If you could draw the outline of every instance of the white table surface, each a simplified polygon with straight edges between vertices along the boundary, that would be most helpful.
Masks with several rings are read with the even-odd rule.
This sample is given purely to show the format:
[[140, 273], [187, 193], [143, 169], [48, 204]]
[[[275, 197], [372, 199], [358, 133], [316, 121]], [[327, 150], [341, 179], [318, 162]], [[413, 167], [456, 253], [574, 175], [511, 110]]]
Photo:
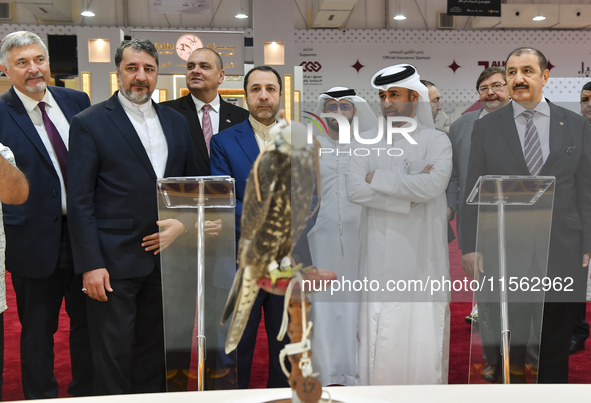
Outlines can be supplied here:
[[[357, 403], [387, 402], [406, 403], [427, 403], [431, 402], [444, 403], [501, 403], [514, 402], [518, 403], [531, 402], [541, 403], [572, 402], [576, 401], [583, 402], [591, 400], [591, 385], [584, 384], [570, 385], [436, 385], [414, 386], [383, 386], [333, 387], [327, 388], [333, 397], [346, 402]], [[152, 394], [107, 396], [80, 398], [52, 399], [51, 402], [60, 403], [67, 401], [71, 403], [97, 403], [98, 401], [108, 403], [212, 403], [261, 403], [272, 399], [290, 396], [291, 389], [258, 389], [227, 391], [184, 392]]]

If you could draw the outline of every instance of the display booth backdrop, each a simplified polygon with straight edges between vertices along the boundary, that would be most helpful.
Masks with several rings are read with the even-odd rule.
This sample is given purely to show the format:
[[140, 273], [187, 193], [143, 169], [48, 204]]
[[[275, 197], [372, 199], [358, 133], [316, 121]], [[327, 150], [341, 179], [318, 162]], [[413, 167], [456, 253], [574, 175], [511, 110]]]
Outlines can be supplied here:
[[[370, 86], [371, 77], [379, 70], [390, 65], [408, 63], [417, 67], [421, 78], [434, 82], [442, 94], [442, 101], [446, 103], [446, 109], [454, 109], [456, 105], [478, 101], [478, 95], [475, 89], [476, 80], [483, 69], [495, 65], [503, 66], [508, 53], [517, 47], [530, 46], [541, 50], [548, 59], [551, 78], [579, 78], [584, 80], [591, 76], [591, 52], [588, 45], [591, 41], [591, 31], [519, 30], [485, 30], [473, 31], [413, 30], [295, 30], [296, 64], [304, 67], [304, 102], [315, 102], [320, 93], [334, 86], [345, 86], [356, 89], [358, 95], [370, 102], [378, 102], [377, 91]], [[578, 102], [580, 87], [563, 81], [554, 81], [545, 89], [549, 97], [561, 93], [561, 101]]]

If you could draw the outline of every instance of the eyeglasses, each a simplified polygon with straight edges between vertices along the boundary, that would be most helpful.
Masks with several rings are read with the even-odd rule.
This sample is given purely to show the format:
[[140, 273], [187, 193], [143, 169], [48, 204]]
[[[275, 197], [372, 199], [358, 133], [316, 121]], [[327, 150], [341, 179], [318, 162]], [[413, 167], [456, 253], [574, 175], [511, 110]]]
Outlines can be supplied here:
[[503, 87], [507, 85], [508, 84], [495, 84], [490, 87], [481, 87], [478, 89], [478, 93], [482, 95], [483, 94], [488, 93], [489, 90], [492, 90], [493, 92], [497, 92], [501, 90]]
[[349, 103], [342, 103], [336, 104], [338, 103], [331, 103], [333, 104], [325, 105], [325, 110], [327, 110], [334, 113], [338, 111], [339, 108], [342, 112], [348, 112], [352, 110], [353, 109], [353, 105]]

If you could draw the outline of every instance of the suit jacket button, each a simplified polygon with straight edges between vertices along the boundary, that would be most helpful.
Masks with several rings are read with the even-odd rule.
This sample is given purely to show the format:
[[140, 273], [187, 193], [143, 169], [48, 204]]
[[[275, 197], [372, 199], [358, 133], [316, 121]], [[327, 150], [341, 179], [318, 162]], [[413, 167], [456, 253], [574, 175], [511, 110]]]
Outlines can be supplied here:
[[56, 197], [57, 196], [57, 192], [55, 189], [53, 192], [53, 196]]
[[57, 222], [58, 218], [57, 216], [54, 216], [53, 219], [54, 222]]

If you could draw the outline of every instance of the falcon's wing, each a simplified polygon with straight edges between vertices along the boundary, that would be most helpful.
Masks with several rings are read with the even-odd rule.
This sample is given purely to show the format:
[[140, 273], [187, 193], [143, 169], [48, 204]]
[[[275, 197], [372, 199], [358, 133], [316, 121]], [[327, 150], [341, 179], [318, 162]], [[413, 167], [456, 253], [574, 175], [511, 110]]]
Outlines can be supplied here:
[[278, 160], [281, 156], [274, 150], [265, 152], [261, 157], [258, 166], [257, 173], [261, 198], [261, 203], [257, 199], [254, 175], [254, 163], [251, 169], [247, 182], [243, 202], [243, 207], [241, 221], [241, 239], [248, 240], [252, 239], [261, 226], [265, 223], [265, 221], [273, 195], [277, 172], [278, 164]]
[[273, 189], [275, 181], [277, 156], [274, 151], [269, 151], [262, 155], [259, 162], [257, 171], [261, 196], [261, 203], [257, 199], [254, 177], [254, 163], [251, 169], [247, 182], [243, 202], [243, 207], [241, 221], [241, 237], [239, 243], [238, 259], [239, 261], [239, 269], [235, 276], [234, 281], [227, 300], [221, 322], [223, 324], [231, 315], [235, 308], [237, 301], [240, 301], [240, 293], [243, 286], [244, 269], [245, 263], [243, 258], [245, 249], [249, 246], [251, 241], [257, 232], [264, 223], [266, 218], [273, 195]]

